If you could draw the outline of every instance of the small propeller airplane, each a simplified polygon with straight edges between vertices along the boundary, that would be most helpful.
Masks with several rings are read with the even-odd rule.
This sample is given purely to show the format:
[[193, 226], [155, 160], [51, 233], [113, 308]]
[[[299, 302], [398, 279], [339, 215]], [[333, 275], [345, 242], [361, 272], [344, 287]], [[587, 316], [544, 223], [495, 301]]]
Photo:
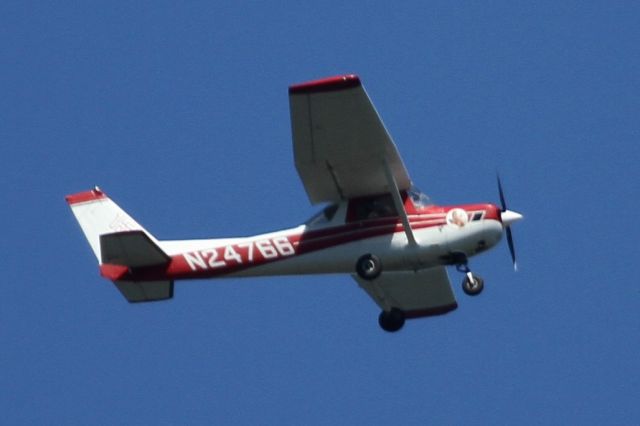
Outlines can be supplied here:
[[501, 207], [491, 203], [438, 206], [414, 186], [391, 138], [357, 75], [344, 75], [289, 86], [289, 95], [295, 164], [311, 203], [326, 205], [321, 211], [303, 224], [292, 228], [248, 237], [167, 241], [158, 240], [116, 204], [99, 187], [65, 197], [99, 262], [100, 274], [112, 282], [129, 302], [157, 301], [173, 298], [174, 280], [186, 279], [337, 273], [349, 273], [380, 308], [379, 325], [388, 332], [400, 331], [407, 319], [443, 314], [458, 308], [445, 266], [451, 265], [464, 275], [461, 287], [467, 295], [477, 295], [483, 290], [484, 280], [469, 269], [469, 258], [495, 246], [505, 232], [514, 267], [516, 262], [511, 225], [522, 218], [521, 214], [508, 210], [499, 176], [498, 185]]

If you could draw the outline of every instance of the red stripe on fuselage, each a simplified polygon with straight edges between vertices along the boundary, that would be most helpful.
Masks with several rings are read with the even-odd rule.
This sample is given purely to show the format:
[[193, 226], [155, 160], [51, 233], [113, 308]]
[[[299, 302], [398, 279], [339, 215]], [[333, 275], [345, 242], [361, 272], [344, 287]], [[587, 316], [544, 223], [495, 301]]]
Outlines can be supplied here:
[[[299, 253], [301, 254], [323, 249], [360, 240], [384, 235], [404, 232], [403, 224], [394, 217], [389, 220], [377, 220], [377, 222], [366, 224], [353, 224], [322, 230], [305, 232], [300, 237]], [[445, 219], [444, 215], [438, 218], [424, 220], [416, 219], [410, 219], [411, 226], [412, 230], [416, 230], [444, 225]]]

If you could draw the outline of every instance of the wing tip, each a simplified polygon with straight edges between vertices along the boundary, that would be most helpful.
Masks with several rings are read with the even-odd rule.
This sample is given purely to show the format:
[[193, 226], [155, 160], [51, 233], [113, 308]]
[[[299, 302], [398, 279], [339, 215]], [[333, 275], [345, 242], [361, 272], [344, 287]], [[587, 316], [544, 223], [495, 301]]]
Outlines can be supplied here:
[[360, 86], [361, 84], [360, 78], [354, 74], [342, 75], [329, 77], [302, 83], [291, 85], [289, 88], [289, 94], [305, 94], [326, 92], [346, 89]]
[[440, 306], [429, 308], [406, 311], [405, 315], [407, 319], [412, 319], [426, 317], [441, 315], [445, 314], [458, 308], [458, 304], [454, 300], [454, 302]]

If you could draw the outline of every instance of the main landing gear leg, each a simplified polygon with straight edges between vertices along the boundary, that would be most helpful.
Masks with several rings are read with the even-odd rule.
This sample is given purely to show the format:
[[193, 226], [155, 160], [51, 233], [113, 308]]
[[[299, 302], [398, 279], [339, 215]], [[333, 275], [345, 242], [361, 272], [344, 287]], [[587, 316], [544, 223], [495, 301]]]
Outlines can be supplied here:
[[463, 291], [468, 295], [473, 296], [477, 295], [481, 293], [484, 287], [484, 280], [480, 276], [473, 274], [469, 268], [466, 259], [464, 263], [458, 264], [456, 267], [457, 270], [465, 274], [462, 284]]

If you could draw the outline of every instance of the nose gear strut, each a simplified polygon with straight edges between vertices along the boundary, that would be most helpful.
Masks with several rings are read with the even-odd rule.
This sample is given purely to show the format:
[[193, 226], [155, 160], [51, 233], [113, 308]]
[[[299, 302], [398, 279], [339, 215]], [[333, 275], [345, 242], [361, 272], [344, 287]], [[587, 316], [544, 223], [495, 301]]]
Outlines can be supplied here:
[[484, 279], [479, 276], [472, 273], [468, 265], [468, 261], [465, 257], [462, 263], [456, 264], [456, 270], [466, 275], [462, 282], [462, 289], [466, 294], [471, 296], [475, 296], [481, 293], [484, 287]]

